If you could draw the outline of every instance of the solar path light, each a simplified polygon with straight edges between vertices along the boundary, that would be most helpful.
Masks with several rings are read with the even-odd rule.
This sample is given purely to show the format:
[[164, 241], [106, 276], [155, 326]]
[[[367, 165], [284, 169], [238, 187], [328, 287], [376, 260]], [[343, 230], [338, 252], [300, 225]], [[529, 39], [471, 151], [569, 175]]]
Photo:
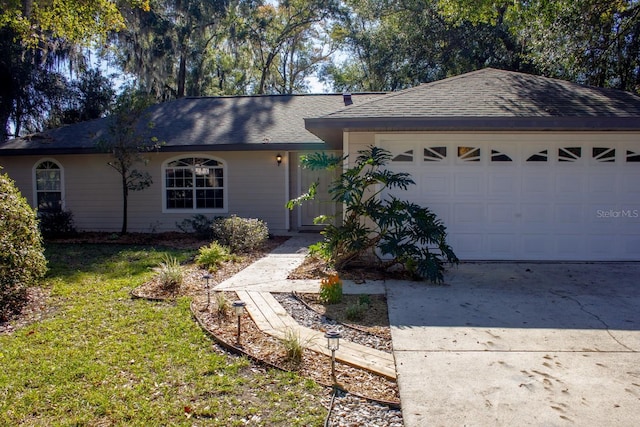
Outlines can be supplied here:
[[335, 351], [339, 349], [339, 343], [341, 335], [338, 331], [334, 330], [330, 330], [325, 333], [325, 337], [327, 340], [327, 347], [331, 352], [331, 377], [334, 384], [338, 383], [336, 380], [335, 367]]
[[205, 286], [207, 293], [207, 304], [206, 308], [208, 309], [210, 305], [210, 287], [209, 280], [213, 277], [209, 274], [206, 274], [201, 277], [205, 280]]
[[241, 326], [241, 317], [244, 311], [246, 305], [247, 304], [243, 301], [237, 300], [239, 301], [234, 301], [232, 305], [237, 318], [237, 344], [240, 345], [241, 341], [240, 342]]

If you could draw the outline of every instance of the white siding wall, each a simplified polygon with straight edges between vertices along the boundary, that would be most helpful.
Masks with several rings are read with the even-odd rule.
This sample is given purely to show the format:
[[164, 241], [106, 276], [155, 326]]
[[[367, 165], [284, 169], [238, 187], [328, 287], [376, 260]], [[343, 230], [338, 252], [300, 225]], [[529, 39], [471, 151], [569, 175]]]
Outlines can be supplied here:
[[[287, 199], [286, 178], [286, 159], [279, 168], [275, 159], [276, 151], [258, 152], [149, 153], [149, 165], [137, 167], [152, 174], [153, 182], [151, 187], [139, 192], [129, 192], [128, 230], [132, 232], [155, 232], [175, 230], [177, 223], [198, 213], [162, 213], [162, 165], [165, 160], [183, 155], [187, 157], [205, 154], [221, 159], [227, 164], [225, 183], [228, 194], [228, 215], [235, 214], [239, 216], [259, 218], [267, 222], [271, 232], [276, 233], [288, 231], [286, 218], [289, 214], [285, 207]], [[77, 229], [83, 231], [119, 231], [122, 223], [122, 198], [119, 176], [108, 164], [109, 155], [60, 155], [56, 156], [36, 156], [0, 157], [0, 167], [12, 178], [28, 201], [33, 204], [33, 183], [32, 170], [34, 165], [45, 157], [54, 159], [64, 167], [66, 196], [66, 209], [73, 211]], [[210, 217], [216, 214], [205, 214]]]

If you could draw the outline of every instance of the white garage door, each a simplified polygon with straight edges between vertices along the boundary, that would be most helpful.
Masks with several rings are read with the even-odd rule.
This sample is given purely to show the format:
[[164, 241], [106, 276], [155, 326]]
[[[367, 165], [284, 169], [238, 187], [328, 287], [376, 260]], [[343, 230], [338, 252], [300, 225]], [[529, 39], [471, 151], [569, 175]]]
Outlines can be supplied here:
[[434, 142], [434, 138], [420, 139], [384, 137], [378, 139], [378, 145], [392, 152], [392, 160], [388, 168], [410, 173], [416, 184], [407, 191], [392, 192], [396, 197], [430, 207], [444, 222], [449, 232], [449, 242], [461, 260], [640, 260], [640, 143], [626, 142], [581, 142], [578, 137], [566, 142], [538, 138], [534, 141], [514, 135], [510, 142], [493, 142], [486, 136], [479, 143], [477, 137], [454, 140], [450, 137]]

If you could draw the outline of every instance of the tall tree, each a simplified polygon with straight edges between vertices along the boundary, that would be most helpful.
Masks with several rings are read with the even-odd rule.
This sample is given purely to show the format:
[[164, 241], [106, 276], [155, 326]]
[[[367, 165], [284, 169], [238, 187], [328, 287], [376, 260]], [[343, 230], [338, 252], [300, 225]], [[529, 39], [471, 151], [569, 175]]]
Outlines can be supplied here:
[[160, 100], [183, 97], [187, 95], [200, 95], [197, 93], [187, 93], [187, 87], [198, 87], [198, 82], [188, 82], [189, 77], [200, 78], [199, 73], [189, 73], [189, 70], [200, 65], [198, 60], [204, 50], [208, 49], [226, 12], [228, 0], [155, 0], [149, 10], [130, 8], [125, 14], [127, 29], [116, 34], [118, 61], [124, 70], [133, 74], [137, 79], [138, 86]]
[[116, 94], [110, 79], [103, 75], [99, 69], [89, 69], [79, 73], [78, 78], [67, 83], [67, 87], [61, 94], [60, 102], [51, 108], [49, 112], [49, 116], [46, 122], [46, 127], [51, 128], [60, 126], [103, 117], [109, 112], [113, 106]]
[[[77, 46], [87, 46], [105, 39], [108, 33], [122, 28], [124, 22], [115, 2], [108, 0], [75, 0], [61, 1], [45, 0], [38, 2], [31, 0], [0, 0], [0, 77], [3, 83], [0, 92], [0, 140], [7, 140], [11, 127], [15, 135], [19, 135], [24, 128], [38, 130], [47, 119], [51, 110], [60, 100], [60, 85], [64, 79], [56, 66], [63, 60], [69, 62], [83, 58]], [[148, 7], [147, 0], [122, 0], [121, 3], [143, 8]]]
[[323, 0], [282, 0], [278, 5], [264, 4], [256, 8], [254, 13], [249, 17], [247, 28], [248, 40], [252, 46], [254, 62], [258, 76], [254, 90], [256, 94], [275, 93], [291, 93], [304, 90], [304, 79], [314, 70], [318, 63], [324, 61], [332, 49], [325, 53], [308, 42], [312, 40], [317, 43], [328, 42], [328, 37], [324, 38], [318, 24], [323, 23], [328, 27], [328, 21], [338, 6], [335, 2]]
[[487, 66], [492, 66], [510, 69], [520, 69], [526, 65], [521, 63], [519, 46], [503, 25], [462, 23], [456, 26], [442, 17], [436, 0], [406, 0], [399, 2], [378, 2], [374, 0], [348, 0], [340, 20], [341, 28], [333, 34], [344, 42], [344, 50], [349, 56], [341, 63], [334, 63], [324, 68], [323, 79], [333, 83], [336, 89], [358, 91], [396, 90]]
[[640, 92], [640, 3], [636, 0], [521, 0], [517, 1], [471, 0], [440, 0], [440, 9], [446, 18], [457, 25], [464, 22], [479, 23], [504, 23], [526, 51], [525, 56], [539, 70], [546, 75], [598, 86], [612, 87], [630, 91]]

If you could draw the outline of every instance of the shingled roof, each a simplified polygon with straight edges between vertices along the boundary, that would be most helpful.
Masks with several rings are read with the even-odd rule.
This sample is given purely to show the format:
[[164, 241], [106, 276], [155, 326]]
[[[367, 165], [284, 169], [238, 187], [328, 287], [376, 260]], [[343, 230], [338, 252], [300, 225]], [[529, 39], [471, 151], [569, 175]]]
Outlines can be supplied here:
[[[345, 107], [343, 94], [322, 94], [318, 95], [276, 95], [186, 98], [155, 105], [149, 108], [148, 120], [154, 122], [154, 129], [149, 133], [163, 142], [162, 151], [229, 150], [282, 150], [336, 148], [341, 149], [341, 140], [334, 146], [328, 145], [305, 129], [304, 118], [321, 116]], [[0, 145], [0, 155], [23, 154], [54, 154], [96, 152], [96, 142], [107, 137], [109, 119], [105, 118], [61, 127], [26, 137], [17, 138]], [[353, 94], [351, 107], [383, 95], [383, 93]]]
[[591, 87], [556, 79], [515, 72], [487, 68], [481, 70], [395, 92], [349, 109], [342, 109], [319, 118], [309, 118], [305, 121], [307, 129], [324, 140], [329, 141], [341, 138], [344, 130], [358, 131], [441, 130], [640, 130], [640, 97], [624, 91]]

